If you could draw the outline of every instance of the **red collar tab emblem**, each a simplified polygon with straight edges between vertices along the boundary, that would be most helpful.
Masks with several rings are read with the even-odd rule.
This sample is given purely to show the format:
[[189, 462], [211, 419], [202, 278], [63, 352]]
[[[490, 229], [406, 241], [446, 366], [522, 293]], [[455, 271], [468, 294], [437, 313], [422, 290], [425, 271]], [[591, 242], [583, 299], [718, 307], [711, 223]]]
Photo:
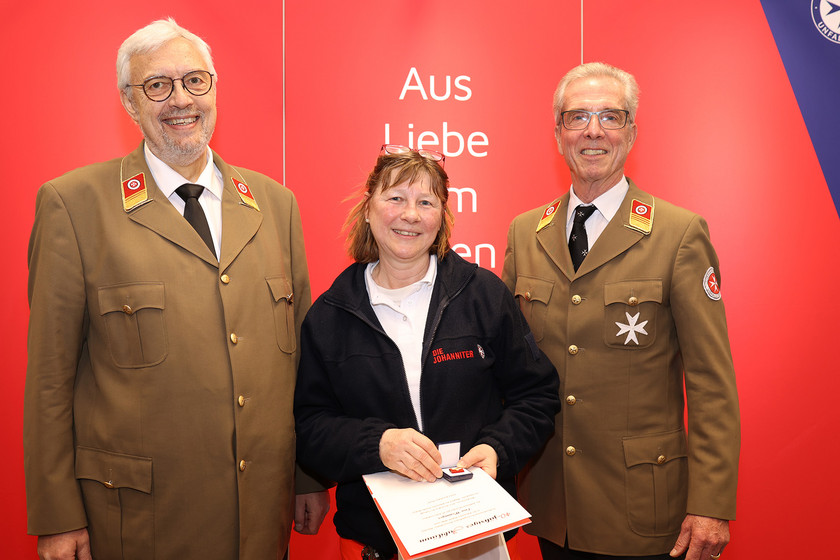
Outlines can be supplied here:
[[538, 232], [550, 223], [553, 219], [555, 215], [557, 209], [560, 205], [560, 199], [554, 203], [546, 208], [540, 220], [536, 229], [536, 232]]
[[258, 211], [259, 211], [259, 207], [252, 193], [249, 188], [244, 182], [231, 177], [231, 179], [238, 193], [242, 203]]
[[631, 210], [628, 224], [626, 226], [647, 235], [651, 232], [652, 228], [654, 209], [653, 204], [647, 204], [638, 200], [634, 199], [631, 205]]
[[122, 182], [122, 195], [124, 210], [128, 212], [150, 200], [147, 187], [145, 181], [144, 174], [142, 172]]

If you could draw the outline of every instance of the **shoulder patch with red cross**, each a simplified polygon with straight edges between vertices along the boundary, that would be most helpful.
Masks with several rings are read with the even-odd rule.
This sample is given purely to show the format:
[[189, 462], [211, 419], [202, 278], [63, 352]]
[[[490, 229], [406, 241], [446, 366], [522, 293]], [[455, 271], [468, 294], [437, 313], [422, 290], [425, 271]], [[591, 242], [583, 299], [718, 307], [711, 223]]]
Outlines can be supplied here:
[[713, 267], [710, 266], [705, 273], [703, 280], [703, 287], [706, 294], [711, 300], [717, 301], [722, 298], [719, 284]]

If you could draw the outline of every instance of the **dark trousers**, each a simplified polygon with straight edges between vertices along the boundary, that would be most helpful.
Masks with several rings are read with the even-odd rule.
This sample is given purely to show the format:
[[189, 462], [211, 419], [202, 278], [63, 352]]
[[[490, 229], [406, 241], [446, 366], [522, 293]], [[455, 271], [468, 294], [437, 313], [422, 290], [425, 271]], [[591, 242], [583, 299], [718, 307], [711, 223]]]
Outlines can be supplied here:
[[569, 549], [567, 543], [562, 547], [552, 542], [542, 538], [538, 538], [539, 546], [543, 560], [674, 560], [685, 559], [685, 554], [675, 559], [668, 554], [645, 556], [613, 556], [573, 550]]

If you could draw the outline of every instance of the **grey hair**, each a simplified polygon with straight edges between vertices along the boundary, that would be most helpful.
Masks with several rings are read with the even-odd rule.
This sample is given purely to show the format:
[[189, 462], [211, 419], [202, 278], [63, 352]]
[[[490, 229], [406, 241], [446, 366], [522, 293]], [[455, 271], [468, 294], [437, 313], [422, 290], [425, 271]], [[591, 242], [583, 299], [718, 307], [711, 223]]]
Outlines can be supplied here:
[[204, 40], [177, 24], [174, 19], [170, 18], [158, 20], [136, 31], [123, 42], [118, 51], [116, 64], [118, 88], [123, 89], [129, 85], [131, 73], [130, 64], [131, 58], [139, 54], [143, 54], [155, 51], [169, 41], [178, 38], [183, 38], [189, 41], [197, 48], [208, 67], [208, 71], [215, 74], [210, 47]]
[[592, 62], [579, 65], [568, 72], [560, 81], [554, 94], [553, 105], [555, 123], [558, 123], [563, 106], [565, 93], [567, 86], [578, 79], [596, 77], [609, 77], [618, 81], [624, 89], [624, 95], [625, 109], [629, 111], [630, 122], [634, 122], [639, 103], [639, 87], [634, 77], [626, 71], [602, 62]]

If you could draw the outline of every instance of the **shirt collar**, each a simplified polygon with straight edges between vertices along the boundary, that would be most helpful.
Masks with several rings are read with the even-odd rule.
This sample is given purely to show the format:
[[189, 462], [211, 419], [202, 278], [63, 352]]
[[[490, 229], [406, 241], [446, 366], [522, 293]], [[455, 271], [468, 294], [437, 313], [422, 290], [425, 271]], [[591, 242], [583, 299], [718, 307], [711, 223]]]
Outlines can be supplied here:
[[372, 278], [372, 271], [378, 265], [379, 261], [369, 263], [365, 269], [365, 279], [370, 301], [372, 305], [384, 304], [393, 308], [396, 299], [402, 300], [428, 286], [433, 285], [436, 278], [437, 266], [437, 258], [435, 254], [430, 254], [429, 261], [429, 265], [426, 273], [423, 278], [408, 286], [394, 290], [388, 289], [378, 285]]
[[[609, 223], [618, 211], [629, 189], [629, 183], [624, 175], [619, 182], [590, 203], [595, 205], [597, 209], [596, 212], [600, 213]], [[573, 220], [574, 212], [578, 205], [585, 204], [576, 195], [572, 186], [570, 190], [570, 196], [566, 224], [568, 229]]]
[[[190, 182], [155, 155], [148, 147], [148, 143], [144, 143], [144, 153], [147, 164], [158, 187], [167, 198], [170, 198], [177, 188], [186, 183]], [[203, 170], [198, 179], [192, 184], [197, 184], [202, 186], [214, 195], [221, 201], [222, 196], [221, 187], [216, 181], [213, 181], [214, 165], [212, 156], [212, 152], [208, 146], [206, 156], [207, 162]]]

